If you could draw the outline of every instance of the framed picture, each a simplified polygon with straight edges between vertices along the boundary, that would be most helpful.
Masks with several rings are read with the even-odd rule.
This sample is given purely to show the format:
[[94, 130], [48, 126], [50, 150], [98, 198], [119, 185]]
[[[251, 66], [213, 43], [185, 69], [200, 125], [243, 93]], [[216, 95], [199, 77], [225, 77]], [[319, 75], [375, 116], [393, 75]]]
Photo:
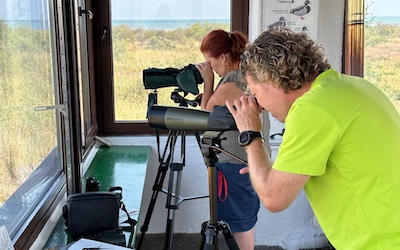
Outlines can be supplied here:
[[296, 32], [306, 32], [312, 39], [316, 40], [317, 38], [318, 23], [319, 5], [319, 0], [263, 0], [262, 3], [263, 12], [262, 17], [262, 31], [270, 29], [277, 29], [281, 27], [285, 27], [290, 29]]

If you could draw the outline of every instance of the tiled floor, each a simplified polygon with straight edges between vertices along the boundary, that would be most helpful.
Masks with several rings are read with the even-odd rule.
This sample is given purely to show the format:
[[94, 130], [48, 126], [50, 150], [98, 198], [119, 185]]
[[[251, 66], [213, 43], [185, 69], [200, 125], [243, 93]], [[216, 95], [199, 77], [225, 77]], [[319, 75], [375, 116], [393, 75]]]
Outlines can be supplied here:
[[[202, 238], [200, 234], [174, 234], [173, 238], [173, 242], [172, 249], [175, 250], [192, 250], [198, 249], [198, 245]], [[165, 234], [146, 234], [143, 239], [142, 246], [141, 244], [140, 250], [159, 250], [168, 249], [168, 245], [165, 249]], [[219, 235], [218, 240], [218, 250], [229, 250], [223, 235]], [[284, 250], [280, 247], [266, 246], [257, 246], [254, 250]], [[140, 234], [135, 242], [139, 243]]]

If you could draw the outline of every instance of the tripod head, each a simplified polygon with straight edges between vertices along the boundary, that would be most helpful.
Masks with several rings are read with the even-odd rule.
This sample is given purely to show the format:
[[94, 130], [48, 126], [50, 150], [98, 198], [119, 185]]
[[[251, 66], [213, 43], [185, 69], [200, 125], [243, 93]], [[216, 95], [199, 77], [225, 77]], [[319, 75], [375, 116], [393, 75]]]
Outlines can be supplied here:
[[200, 144], [201, 151], [203, 155], [204, 159], [205, 162], [207, 166], [215, 166], [215, 163], [218, 162], [217, 152], [213, 149], [218, 148], [220, 148], [221, 143], [221, 139], [220, 137], [223, 133], [223, 131], [206, 131], [201, 139]]
[[223, 131], [205, 131], [201, 140], [200, 144], [201, 148], [201, 151], [204, 157], [205, 157], [209, 156], [210, 152], [210, 150], [214, 147], [220, 147], [221, 143], [221, 136], [223, 133]]
[[[247, 165], [246, 161], [223, 149], [220, 142], [226, 138], [221, 138], [221, 137], [224, 132], [225, 131], [206, 131], [201, 139], [200, 144], [201, 151], [205, 159], [207, 165], [211, 163], [213, 166], [217, 162], [218, 162], [217, 154], [222, 152], [222, 153], [226, 154], [239, 162]], [[209, 161], [213, 161], [214, 162], [209, 162]]]
[[[187, 106], [197, 107], [198, 103], [196, 99], [194, 100], [190, 100], [185, 98], [188, 94], [188, 92], [181, 89], [182, 88], [177, 87], [171, 92], [170, 97], [174, 102], [174, 103], [178, 103], [180, 107], [189, 107]], [[151, 107], [158, 104], [158, 93], [157, 89], [155, 89], [150, 93], [148, 94], [148, 98], [147, 113], [146, 118], [148, 118], [148, 113]], [[183, 95], [180, 93], [183, 92]]]
[[[190, 100], [185, 98], [188, 94], [188, 92], [184, 91], [180, 88], [175, 88], [175, 90], [171, 92], [171, 101], [172, 99], [175, 103], [179, 103], [179, 106], [186, 107], [189, 105], [193, 107], [197, 107], [198, 104], [196, 100]], [[180, 92], [183, 92], [183, 95], [180, 94]]]

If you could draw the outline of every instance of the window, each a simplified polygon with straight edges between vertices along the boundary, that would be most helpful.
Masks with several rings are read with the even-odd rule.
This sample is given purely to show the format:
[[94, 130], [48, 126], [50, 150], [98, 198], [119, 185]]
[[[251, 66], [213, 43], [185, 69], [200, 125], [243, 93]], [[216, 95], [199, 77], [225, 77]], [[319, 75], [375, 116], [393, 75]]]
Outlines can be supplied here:
[[[155, 133], [147, 124], [146, 115], [148, 104], [148, 95], [152, 90], [144, 88], [142, 73], [144, 69], [152, 68], [161, 69], [170, 67], [179, 68], [205, 60], [199, 50], [200, 40], [211, 30], [217, 28], [228, 30], [239, 30], [247, 34], [248, 16], [248, 1], [210, 1], [187, 1], [183, 0], [175, 1], [155, 1], [150, 5], [145, 1], [129, 1], [111, 0], [108, 13], [104, 4], [100, 7], [93, 6], [93, 11], [101, 14], [101, 20], [94, 21], [100, 36], [104, 33], [101, 47], [96, 54], [96, 61], [103, 63], [97, 67], [102, 67], [101, 76], [96, 77], [101, 82], [96, 86], [102, 86], [102, 99], [98, 100], [99, 134], [132, 134]], [[157, 88], [158, 103], [162, 105], [178, 105], [171, 100], [171, 94], [175, 88]], [[235, 19], [231, 21], [231, 13], [241, 13], [235, 15]], [[194, 100], [194, 95], [189, 94], [186, 98]], [[108, 54], [112, 54], [112, 58], [106, 58]], [[201, 92], [202, 85], [198, 86]], [[105, 23], [108, 18], [109, 22]]]
[[28, 218], [32, 217], [39, 203], [43, 202], [43, 198], [62, 171], [62, 153], [60, 149], [60, 116], [63, 106], [56, 104], [60, 103], [57, 75], [54, 65], [54, 28], [54, 14], [49, 12], [52, 1], [48, 0], [29, 1], [0, 0], [0, 98], [1, 102], [0, 113], [0, 226], [5, 225], [11, 238]]
[[399, 82], [400, 76], [400, 71], [398, 70], [400, 63], [400, 17], [397, 11], [400, 7], [400, 3], [395, 0], [386, 0], [378, 1], [366, 0], [365, 44], [365, 50], [364, 77], [373, 83], [385, 93], [390, 99], [400, 113], [400, 86]]
[[346, 3], [344, 50], [343, 63], [343, 72], [347, 74], [361, 76], [368, 80], [374, 84], [387, 95], [400, 113], [400, 86], [398, 82], [400, 75], [398, 68], [400, 61], [400, 17], [396, 11], [400, 5], [399, 1], [391, 0], [376, 1], [370, 0], [347, 0]]
[[[114, 0], [111, 7], [112, 11], [112, 26], [114, 79], [115, 121], [130, 120], [145, 120], [146, 116], [148, 93], [152, 90], [145, 90], [142, 75], [143, 69], [154, 68], [182, 68], [190, 63], [194, 64], [204, 60], [199, 48], [200, 42], [207, 32], [214, 28], [230, 29], [230, 5], [229, 0], [219, 1], [212, 1], [213, 5], [219, 5], [211, 7], [209, 1], [188, 1], [184, 0], [174, 1], [158, 1], [150, 5], [144, 0], [128, 4], [118, 0]], [[175, 87], [165, 88], [158, 89], [158, 100], [160, 104], [176, 106], [170, 97]], [[194, 99], [194, 95], [188, 94], [187, 99]], [[160, 82], [160, 87], [164, 83]]]

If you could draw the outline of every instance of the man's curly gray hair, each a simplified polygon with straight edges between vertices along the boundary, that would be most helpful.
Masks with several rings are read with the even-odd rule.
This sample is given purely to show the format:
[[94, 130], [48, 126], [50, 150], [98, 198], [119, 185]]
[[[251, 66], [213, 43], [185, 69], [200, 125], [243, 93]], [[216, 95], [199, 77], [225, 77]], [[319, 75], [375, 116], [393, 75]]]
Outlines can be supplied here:
[[240, 68], [242, 77], [251, 76], [257, 82], [271, 81], [282, 88], [287, 94], [289, 90], [295, 90], [301, 88], [302, 84], [310, 81], [318, 74], [332, 67], [324, 57], [324, 49], [304, 33], [296, 33], [288, 29], [279, 29], [277, 30], [269, 30], [264, 32], [252, 43], [247, 45], [246, 49], [241, 58]]

